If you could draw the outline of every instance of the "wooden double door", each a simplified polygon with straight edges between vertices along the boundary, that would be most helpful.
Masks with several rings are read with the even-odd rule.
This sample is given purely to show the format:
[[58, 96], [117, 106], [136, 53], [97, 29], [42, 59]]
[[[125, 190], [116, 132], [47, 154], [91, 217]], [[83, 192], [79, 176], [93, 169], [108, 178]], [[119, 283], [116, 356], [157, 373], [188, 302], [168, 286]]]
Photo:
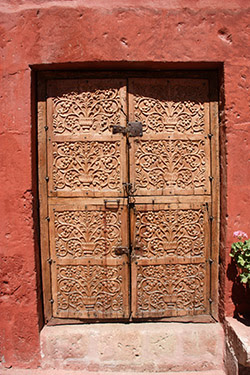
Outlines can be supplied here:
[[216, 315], [216, 297], [217, 269], [217, 234], [218, 200], [216, 194], [217, 174], [216, 147], [217, 121], [216, 102], [213, 97], [210, 78], [158, 76], [149, 78], [105, 75], [98, 77], [56, 77], [48, 75], [40, 79], [38, 109], [39, 182], [43, 281], [46, 317], [90, 320], [176, 318], [192, 319], [203, 316]]

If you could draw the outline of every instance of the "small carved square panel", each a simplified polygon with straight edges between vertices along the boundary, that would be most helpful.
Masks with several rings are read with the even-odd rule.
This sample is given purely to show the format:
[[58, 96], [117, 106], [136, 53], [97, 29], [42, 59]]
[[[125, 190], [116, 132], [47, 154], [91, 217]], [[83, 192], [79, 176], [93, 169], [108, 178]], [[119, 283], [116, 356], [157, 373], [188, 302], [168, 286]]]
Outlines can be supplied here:
[[129, 86], [130, 98], [130, 115], [133, 121], [139, 121], [143, 123], [143, 132], [146, 134], [178, 133], [183, 134], [195, 134], [199, 135], [204, 134], [208, 129], [208, 80], [180, 79], [148, 79], [132, 79]]
[[124, 125], [126, 108], [126, 81], [122, 80], [108, 79], [97, 80], [95, 79], [83, 79], [79, 80], [48, 81], [48, 93], [50, 106], [51, 106], [49, 115], [53, 130], [52, 135], [57, 136], [61, 135], [68, 136], [81, 135], [112, 134], [112, 125]]
[[73, 318], [71, 317], [84, 318], [105, 318], [126, 317], [128, 313], [127, 295], [124, 293], [128, 288], [127, 284], [126, 267], [122, 265], [92, 264], [78, 264], [77, 265], [69, 264], [57, 265], [55, 270], [56, 278], [54, 312], [55, 316]]
[[180, 204], [178, 205], [169, 204], [163, 205], [157, 204], [135, 207], [134, 213], [135, 217], [135, 238], [134, 240], [138, 247], [136, 254], [137, 257], [148, 258], [148, 259], [156, 257], [159, 258], [165, 257], [190, 258], [203, 258], [207, 255], [208, 245], [207, 236], [209, 235], [208, 230], [208, 218], [206, 205], [197, 205], [195, 207]]
[[131, 159], [132, 179], [136, 194], [156, 195], [171, 194], [178, 194], [182, 195], [191, 194], [205, 194], [209, 193], [210, 186], [209, 177], [209, 164], [207, 160], [209, 156], [208, 145], [204, 139], [164, 139], [158, 140], [154, 139], [148, 140], [135, 140], [131, 149]]
[[64, 206], [52, 205], [51, 226], [51, 244], [53, 251], [53, 258], [58, 260], [67, 259], [78, 259], [89, 258], [102, 259], [113, 258], [117, 259], [116, 248], [122, 245], [127, 246], [127, 207], [122, 205], [114, 206], [114, 209], [105, 209], [105, 206], [90, 205], [84, 206], [84, 205], [76, 207], [64, 204]]
[[119, 194], [122, 189], [122, 178], [121, 155], [122, 153], [120, 141], [111, 142], [107, 141], [76, 141], [56, 142], [54, 141], [52, 145], [52, 180], [50, 184], [52, 191], [63, 194], [70, 193], [84, 193], [89, 195], [97, 193], [103, 193], [110, 194], [115, 193]]
[[150, 316], [154, 317], [194, 315], [202, 314], [206, 313], [208, 304], [206, 292], [207, 287], [206, 282], [206, 267], [204, 263], [196, 264], [158, 264], [156, 262], [149, 265], [138, 265], [134, 274], [136, 278], [131, 282], [136, 284], [136, 290], [134, 295], [133, 308], [133, 315], [136, 317]]

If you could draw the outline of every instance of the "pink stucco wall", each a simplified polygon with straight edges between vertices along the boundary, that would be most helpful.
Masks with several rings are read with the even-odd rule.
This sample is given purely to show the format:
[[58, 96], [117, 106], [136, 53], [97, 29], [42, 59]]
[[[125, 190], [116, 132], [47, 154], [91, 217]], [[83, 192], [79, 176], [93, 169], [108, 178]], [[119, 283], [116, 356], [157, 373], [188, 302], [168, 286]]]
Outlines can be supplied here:
[[[1, 110], [0, 147], [0, 217], [1, 315], [0, 360], [4, 366], [36, 367], [40, 362], [39, 331], [41, 324], [41, 295], [39, 283], [39, 268], [37, 214], [34, 103], [31, 68], [45, 69], [48, 63], [50, 69], [85, 67], [84, 62], [90, 62], [85, 69], [91, 69], [98, 62], [106, 62], [105, 68], [134, 67], [133, 62], [140, 62], [139, 67], [149, 68], [147, 63], [162, 63], [164, 68], [181, 68], [177, 63], [185, 63], [184, 68], [194, 68], [217, 67], [203, 63], [220, 62], [220, 81], [224, 80], [224, 94], [221, 89], [221, 198], [222, 206], [221, 229], [221, 305], [221, 314], [232, 315], [235, 309], [232, 299], [232, 280], [233, 270], [228, 266], [232, 232], [238, 228], [249, 232], [250, 182], [250, 146], [250, 121], [249, 117], [250, 93], [250, 4], [244, 0], [232, 0], [228, 2], [220, 0], [116, 0], [83, 1], [2, 0], [0, 4], [0, 68], [1, 72], [0, 95]], [[239, 304], [238, 308], [250, 308], [240, 297], [236, 290], [233, 301]]]

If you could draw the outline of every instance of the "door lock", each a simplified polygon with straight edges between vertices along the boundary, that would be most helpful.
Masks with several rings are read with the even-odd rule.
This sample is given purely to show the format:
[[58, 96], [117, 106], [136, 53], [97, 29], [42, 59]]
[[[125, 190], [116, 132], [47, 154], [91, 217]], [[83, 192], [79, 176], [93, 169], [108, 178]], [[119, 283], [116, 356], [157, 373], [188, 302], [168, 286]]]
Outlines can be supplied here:
[[122, 133], [123, 135], [127, 135], [131, 137], [138, 137], [143, 135], [143, 130], [142, 123], [140, 122], [128, 122], [128, 123], [127, 127], [123, 127], [119, 125], [114, 125], [112, 128], [112, 132], [113, 134]]

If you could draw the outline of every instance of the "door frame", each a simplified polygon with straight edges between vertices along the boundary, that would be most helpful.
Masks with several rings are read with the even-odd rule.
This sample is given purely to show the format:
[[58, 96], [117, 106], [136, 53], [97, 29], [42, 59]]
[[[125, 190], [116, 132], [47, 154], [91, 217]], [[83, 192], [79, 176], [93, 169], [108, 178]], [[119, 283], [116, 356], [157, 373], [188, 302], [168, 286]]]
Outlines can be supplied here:
[[[42, 288], [45, 323], [51, 325], [73, 323], [85, 323], [84, 319], [74, 319], [52, 318], [52, 308], [51, 265], [49, 235], [49, 215], [47, 201], [47, 186], [48, 178], [47, 174], [46, 137], [47, 126], [46, 95], [47, 81], [53, 79], [112, 78], [126, 79], [131, 78], [186, 78], [207, 79], [209, 82], [209, 103], [210, 123], [213, 133], [209, 135], [211, 143], [211, 210], [213, 214], [210, 213], [211, 225], [211, 243], [209, 264], [210, 264], [210, 315], [200, 315], [189, 317], [173, 317], [156, 319], [158, 321], [184, 321], [209, 322], [218, 320], [218, 284], [219, 240], [220, 218], [220, 194], [219, 151], [219, 130], [218, 107], [218, 77], [217, 71], [183, 71], [179, 70], [145, 71], [127, 71], [52, 71], [38, 72], [37, 81], [37, 139], [38, 161], [38, 185], [39, 207], [40, 229], [40, 243], [42, 278]], [[154, 320], [154, 319], [146, 319], [147, 321]], [[122, 321], [118, 319], [116, 322]]]

